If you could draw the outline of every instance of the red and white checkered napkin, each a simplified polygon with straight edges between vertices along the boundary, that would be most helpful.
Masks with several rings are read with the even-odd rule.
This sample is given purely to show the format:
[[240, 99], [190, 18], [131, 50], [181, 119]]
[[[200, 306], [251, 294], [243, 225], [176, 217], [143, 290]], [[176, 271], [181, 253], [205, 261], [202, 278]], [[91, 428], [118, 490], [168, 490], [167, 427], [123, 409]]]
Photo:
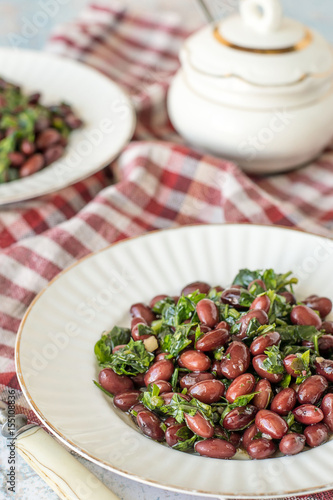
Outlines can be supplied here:
[[[76, 260], [115, 241], [156, 229], [195, 223], [240, 222], [275, 224], [299, 228], [330, 236], [333, 212], [333, 151], [328, 151], [315, 163], [298, 171], [268, 178], [249, 178], [232, 163], [201, 154], [184, 146], [171, 127], [166, 114], [165, 99], [169, 83], [178, 66], [178, 49], [187, 35], [175, 14], [132, 14], [112, 1], [92, 4], [75, 23], [60, 28], [54, 33], [47, 50], [78, 59], [98, 69], [123, 86], [131, 95], [138, 114], [138, 122], [135, 138], [111, 167], [116, 173], [118, 182], [113, 185], [110, 168], [59, 192], [30, 201], [2, 208], [0, 212], [0, 395], [6, 400], [8, 386], [16, 389], [17, 411], [26, 413], [32, 421], [37, 421], [21, 394], [15, 373], [14, 358], [15, 337], [22, 317], [33, 298], [53, 277]], [[325, 499], [332, 498], [332, 492], [308, 498]]]

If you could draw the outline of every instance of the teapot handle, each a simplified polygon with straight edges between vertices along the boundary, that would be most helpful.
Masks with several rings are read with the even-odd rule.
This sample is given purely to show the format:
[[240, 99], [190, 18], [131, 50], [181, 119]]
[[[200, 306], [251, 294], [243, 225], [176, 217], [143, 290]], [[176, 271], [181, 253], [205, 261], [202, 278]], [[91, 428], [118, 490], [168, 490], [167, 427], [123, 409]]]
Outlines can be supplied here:
[[258, 32], [265, 33], [273, 32], [278, 30], [281, 24], [283, 16], [282, 8], [279, 0], [241, 0], [240, 5], [240, 13], [244, 23], [253, 29]]

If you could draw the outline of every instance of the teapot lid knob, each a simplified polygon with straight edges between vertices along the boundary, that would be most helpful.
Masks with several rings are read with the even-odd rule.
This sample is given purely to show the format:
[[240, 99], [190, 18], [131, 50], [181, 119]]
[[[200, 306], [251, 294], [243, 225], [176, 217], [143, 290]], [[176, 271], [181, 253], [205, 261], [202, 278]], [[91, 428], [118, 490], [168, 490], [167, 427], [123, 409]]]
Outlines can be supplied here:
[[243, 22], [248, 26], [254, 30], [261, 33], [268, 33], [276, 31], [280, 28], [283, 17], [283, 11], [279, 0], [241, 0], [240, 5], [240, 12]]

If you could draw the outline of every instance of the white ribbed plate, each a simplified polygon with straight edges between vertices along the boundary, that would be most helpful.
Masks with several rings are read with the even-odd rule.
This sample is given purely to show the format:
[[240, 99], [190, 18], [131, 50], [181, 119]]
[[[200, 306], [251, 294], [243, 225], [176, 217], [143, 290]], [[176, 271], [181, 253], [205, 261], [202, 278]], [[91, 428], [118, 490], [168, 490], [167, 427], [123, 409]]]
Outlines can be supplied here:
[[49, 105], [65, 101], [69, 103], [84, 122], [84, 126], [72, 133], [64, 156], [38, 173], [28, 177], [0, 185], [0, 205], [29, 199], [62, 189], [91, 175], [104, 167], [117, 156], [133, 135], [136, 120], [134, 109], [129, 99], [119, 86], [98, 72], [81, 63], [65, 58], [46, 53], [0, 47], [0, 73], [2, 77], [22, 86], [23, 90], [31, 93], [39, 90], [42, 94], [42, 103]]
[[193, 226], [157, 232], [119, 243], [87, 258], [59, 276], [37, 298], [28, 311], [20, 327], [16, 349], [17, 372], [23, 391], [33, 409], [50, 430], [80, 454], [107, 468], [141, 481], [165, 488], [205, 495], [245, 498], [281, 497], [333, 488], [332, 462], [333, 441], [294, 457], [277, 458], [259, 461], [241, 460], [224, 461], [189, 455], [173, 450], [146, 438], [137, 431], [124, 414], [115, 410], [110, 400], [91, 383], [98, 375], [93, 349], [102, 332], [116, 324], [129, 325], [128, 311], [131, 304], [138, 301], [145, 301], [160, 293], [176, 294], [187, 283], [196, 280], [204, 280], [214, 285], [228, 285], [240, 268], [273, 268], [279, 272], [293, 270], [300, 280], [296, 293], [301, 297], [311, 293], [317, 293], [333, 297], [332, 273], [333, 269], [333, 242], [313, 235], [276, 227], [232, 225]]

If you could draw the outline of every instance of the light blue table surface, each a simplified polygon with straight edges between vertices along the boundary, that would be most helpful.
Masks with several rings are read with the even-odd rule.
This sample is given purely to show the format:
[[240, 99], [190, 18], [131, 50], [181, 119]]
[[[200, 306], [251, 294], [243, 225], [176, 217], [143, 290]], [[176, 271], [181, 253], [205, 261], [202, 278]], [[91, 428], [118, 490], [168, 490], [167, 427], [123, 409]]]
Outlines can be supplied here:
[[[33, 49], [42, 49], [53, 27], [61, 23], [71, 21], [89, 0], [0, 0], [0, 46], [12, 46], [13, 34], [20, 35], [22, 31], [33, 19], [36, 13], [45, 10], [40, 6], [49, 2], [56, 7], [49, 11], [46, 22], [34, 32], [22, 47]], [[286, 15], [295, 18], [319, 31], [333, 44], [333, 0], [282, 0]], [[146, 486], [105, 471], [95, 465], [80, 459], [87, 466], [111, 488], [123, 500], [194, 500], [193, 495], [186, 495], [163, 491], [152, 487]], [[0, 471], [0, 499], [11, 498], [17, 500], [54, 500], [58, 498], [52, 491], [30, 468], [25, 462], [18, 457], [19, 481], [16, 496], [7, 495], [5, 486], [1, 482], [4, 478]], [[230, 5], [235, 5], [235, 0], [225, 0], [226, 8], [221, 8], [224, 0], [211, 0], [214, 7], [225, 13], [231, 11]], [[186, 17], [193, 15], [200, 23], [200, 16], [197, 8], [191, 5], [191, 0], [188, 3], [190, 11], [186, 13]], [[0, 439], [0, 464], [6, 460], [6, 453], [2, 445], [4, 441]], [[140, 7], [142, 0], [126, 0]], [[145, 4], [151, 8], [155, 7], [154, 1], [146, 0]], [[170, 9], [170, 4], [177, 5], [177, 2], [163, 2]], [[184, 13], [184, 3], [180, 10]], [[178, 0], [180, 5], [184, 0]], [[43, 16], [39, 19], [42, 23]]]
[[[20, 34], [22, 29], [31, 21], [38, 11], [45, 11], [47, 5], [56, 5], [53, 10], [44, 26], [41, 26], [30, 40], [25, 44], [26, 48], [38, 49], [42, 48], [49, 35], [50, 32], [54, 26], [60, 23], [66, 22], [74, 18], [77, 13], [90, 0], [0, 0], [0, 45], [11, 46], [11, 40], [10, 34]], [[297, 19], [321, 32], [333, 44], [333, 0], [282, 0], [283, 7], [286, 15]], [[231, 11], [236, 2], [235, 0], [210, 0], [212, 7], [214, 11], [227, 13]], [[147, 5], [150, 9], [161, 2], [152, 0], [144, 2], [140, 0], [123, 0], [127, 3], [136, 4], [139, 8], [140, 4]], [[195, 6], [195, 0], [189, 0], [186, 4], [187, 15], [191, 15], [191, 10], [198, 18], [198, 12]], [[177, 5], [177, 2], [165, 2], [165, 4], [170, 6]], [[180, 4], [184, 4], [184, 0], [178, 0]], [[180, 10], [184, 12], [184, 6]], [[45, 9], [41, 7], [45, 4]]]

